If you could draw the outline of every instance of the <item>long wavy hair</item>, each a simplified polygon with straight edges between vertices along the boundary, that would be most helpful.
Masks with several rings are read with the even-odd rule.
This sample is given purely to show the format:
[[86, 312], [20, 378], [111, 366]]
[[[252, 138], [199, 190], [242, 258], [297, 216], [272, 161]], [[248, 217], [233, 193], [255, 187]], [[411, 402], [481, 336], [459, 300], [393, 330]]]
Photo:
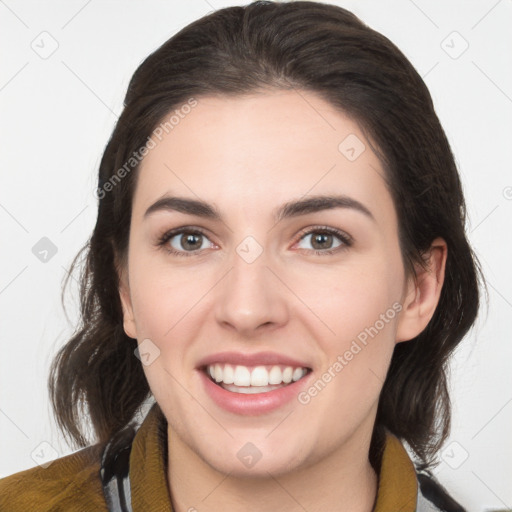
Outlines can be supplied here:
[[[308, 1], [281, 2], [257, 1], [248, 5], [219, 9], [187, 25], [146, 58], [132, 76], [124, 102], [124, 108], [102, 156], [98, 178], [98, 215], [93, 233], [73, 261], [62, 294], [74, 269], [80, 265], [80, 321], [72, 336], [53, 358], [48, 383], [51, 404], [59, 427], [75, 447], [82, 448], [93, 442], [103, 443], [134, 418], [151, 394], [140, 360], [133, 354], [138, 342], [125, 334], [119, 291], [119, 268], [125, 262], [138, 164], [129, 169], [125, 164], [147, 141], [152, 132], [176, 108], [204, 95], [221, 95], [226, 98], [268, 89], [312, 91], [357, 121], [382, 163], [398, 215], [400, 248], [407, 276], [414, 275], [414, 263], [425, 266], [422, 256], [436, 237], [442, 237], [448, 245], [445, 279], [438, 307], [424, 331], [414, 339], [396, 345], [379, 401], [370, 454], [373, 464], [386, 428], [411, 447], [421, 468], [429, 467], [449, 433], [451, 408], [447, 380], [448, 358], [475, 321], [479, 307], [479, 282], [485, 283], [478, 260], [465, 235], [466, 211], [462, 188], [453, 154], [425, 83], [401, 51], [384, 36], [368, 27], [350, 11], [333, 5]], [[87, 440], [81, 423], [84, 417], [91, 422], [95, 439]]]

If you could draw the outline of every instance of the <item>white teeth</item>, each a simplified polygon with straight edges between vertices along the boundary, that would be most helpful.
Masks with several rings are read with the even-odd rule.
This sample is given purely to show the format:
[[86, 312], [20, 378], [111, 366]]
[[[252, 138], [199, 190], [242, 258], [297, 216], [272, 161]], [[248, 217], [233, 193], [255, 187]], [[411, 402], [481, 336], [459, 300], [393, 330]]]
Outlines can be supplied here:
[[262, 366], [258, 366], [253, 369], [251, 373], [251, 377], [250, 384], [252, 386], [267, 386], [269, 382], [269, 376], [266, 368]]
[[282, 384], [288, 384], [296, 381], [302, 378], [307, 372], [307, 368], [274, 365], [269, 370], [264, 366], [258, 366], [251, 368], [240, 365], [234, 366], [227, 364], [218, 364], [207, 365], [207, 372], [216, 383], [233, 384], [240, 387], [265, 387]]
[[284, 371], [283, 372], [283, 377], [282, 375], [283, 382], [288, 383], [290, 383], [292, 380], [293, 372], [293, 368], [291, 367], [286, 367]]
[[251, 374], [248, 368], [243, 366], [236, 366], [234, 374], [234, 379], [233, 383], [237, 386], [250, 386]]
[[299, 380], [304, 374], [303, 373], [302, 368], [295, 368], [292, 375], [292, 380], [295, 381]]
[[217, 382], [223, 381], [222, 380], [223, 376], [222, 369], [220, 366], [221, 365], [216, 364], [214, 368], [214, 377], [216, 381]]
[[223, 369], [222, 374], [223, 378], [222, 379], [225, 384], [230, 384], [234, 383], [234, 369], [229, 365], [225, 365]]
[[286, 384], [274, 386], [244, 386], [238, 387], [233, 385], [221, 383], [221, 387], [229, 391], [242, 394], [249, 394], [264, 393], [270, 391], [272, 391], [277, 388], [281, 387], [286, 386]]
[[268, 383], [273, 385], [282, 383], [282, 374], [281, 369], [277, 366], [273, 366], [269, 373], [269, 378]]

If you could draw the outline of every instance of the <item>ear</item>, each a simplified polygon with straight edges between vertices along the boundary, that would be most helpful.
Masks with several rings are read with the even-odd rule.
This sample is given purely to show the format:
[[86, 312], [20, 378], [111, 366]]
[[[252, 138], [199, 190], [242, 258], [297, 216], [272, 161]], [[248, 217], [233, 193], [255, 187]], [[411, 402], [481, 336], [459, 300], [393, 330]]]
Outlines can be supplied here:
[[444, 280], [447, 255], [447, 245], [444, 239], [436, 238], [432, 243], [429, 251], [424, 255], [428, 257], [428, 269], [423, 269], [419, 264], [416, 268], [417, 277], [411, 276], [407, 281], [402, 304], [403, 308], [399, 317], [396, 334], [396, 342], [408, 341], [420, 334], [426, 327], [433, 315], [438, 304]]
[[131, 298], [130, 294], [130, 290], [127, 273], [127, 264], [116, 265], [119, 276], [119, 291], [123, 312], [123, 325], [125, 333], [130, 337], [136, 339], [136, 327]]

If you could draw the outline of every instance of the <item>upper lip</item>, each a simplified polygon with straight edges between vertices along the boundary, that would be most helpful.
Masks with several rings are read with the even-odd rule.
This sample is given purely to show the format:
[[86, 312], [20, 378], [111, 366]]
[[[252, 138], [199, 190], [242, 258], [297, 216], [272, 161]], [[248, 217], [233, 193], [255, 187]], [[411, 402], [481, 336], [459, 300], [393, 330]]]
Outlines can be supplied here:
[[247, 366], [270, 365], [282, 365], [296, 367], [310, 368], [308, 364], [285, 355], [269, 351], [253, 353], [251, 354], [232, 351], [218, 352], [220, 353], [211, 354], [201, 359], [198, 364], [198, 369], [206, 366], [217, 363], [221, 364], [225, 363], [235, 365]]

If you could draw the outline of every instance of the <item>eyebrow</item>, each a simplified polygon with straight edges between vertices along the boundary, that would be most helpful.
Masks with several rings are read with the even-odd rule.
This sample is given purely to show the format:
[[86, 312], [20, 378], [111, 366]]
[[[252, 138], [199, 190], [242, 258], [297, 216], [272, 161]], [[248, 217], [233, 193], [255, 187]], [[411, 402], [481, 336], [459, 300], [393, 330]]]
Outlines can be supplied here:
[[[296, 217], [316, 212], [338, 208], [352, 209], [363, 214], [376, 223], [376, 219], [368, 208], [360, 202], [346, 195], [314, 195], [304, 199], [296, 200], [285, 203], [273, 211], [272, 215], [276, 223], [284, 219]], [[181, 197], [166, 196], [159, 199], [148, 208], [144, 214], [144, 220], [156, 211], [175, 211], [185, 214], [197, 216], [216, 221], [223, 221], [222, 216], [217, 208], [213, 205], [203, 201], [189, 198]]]

